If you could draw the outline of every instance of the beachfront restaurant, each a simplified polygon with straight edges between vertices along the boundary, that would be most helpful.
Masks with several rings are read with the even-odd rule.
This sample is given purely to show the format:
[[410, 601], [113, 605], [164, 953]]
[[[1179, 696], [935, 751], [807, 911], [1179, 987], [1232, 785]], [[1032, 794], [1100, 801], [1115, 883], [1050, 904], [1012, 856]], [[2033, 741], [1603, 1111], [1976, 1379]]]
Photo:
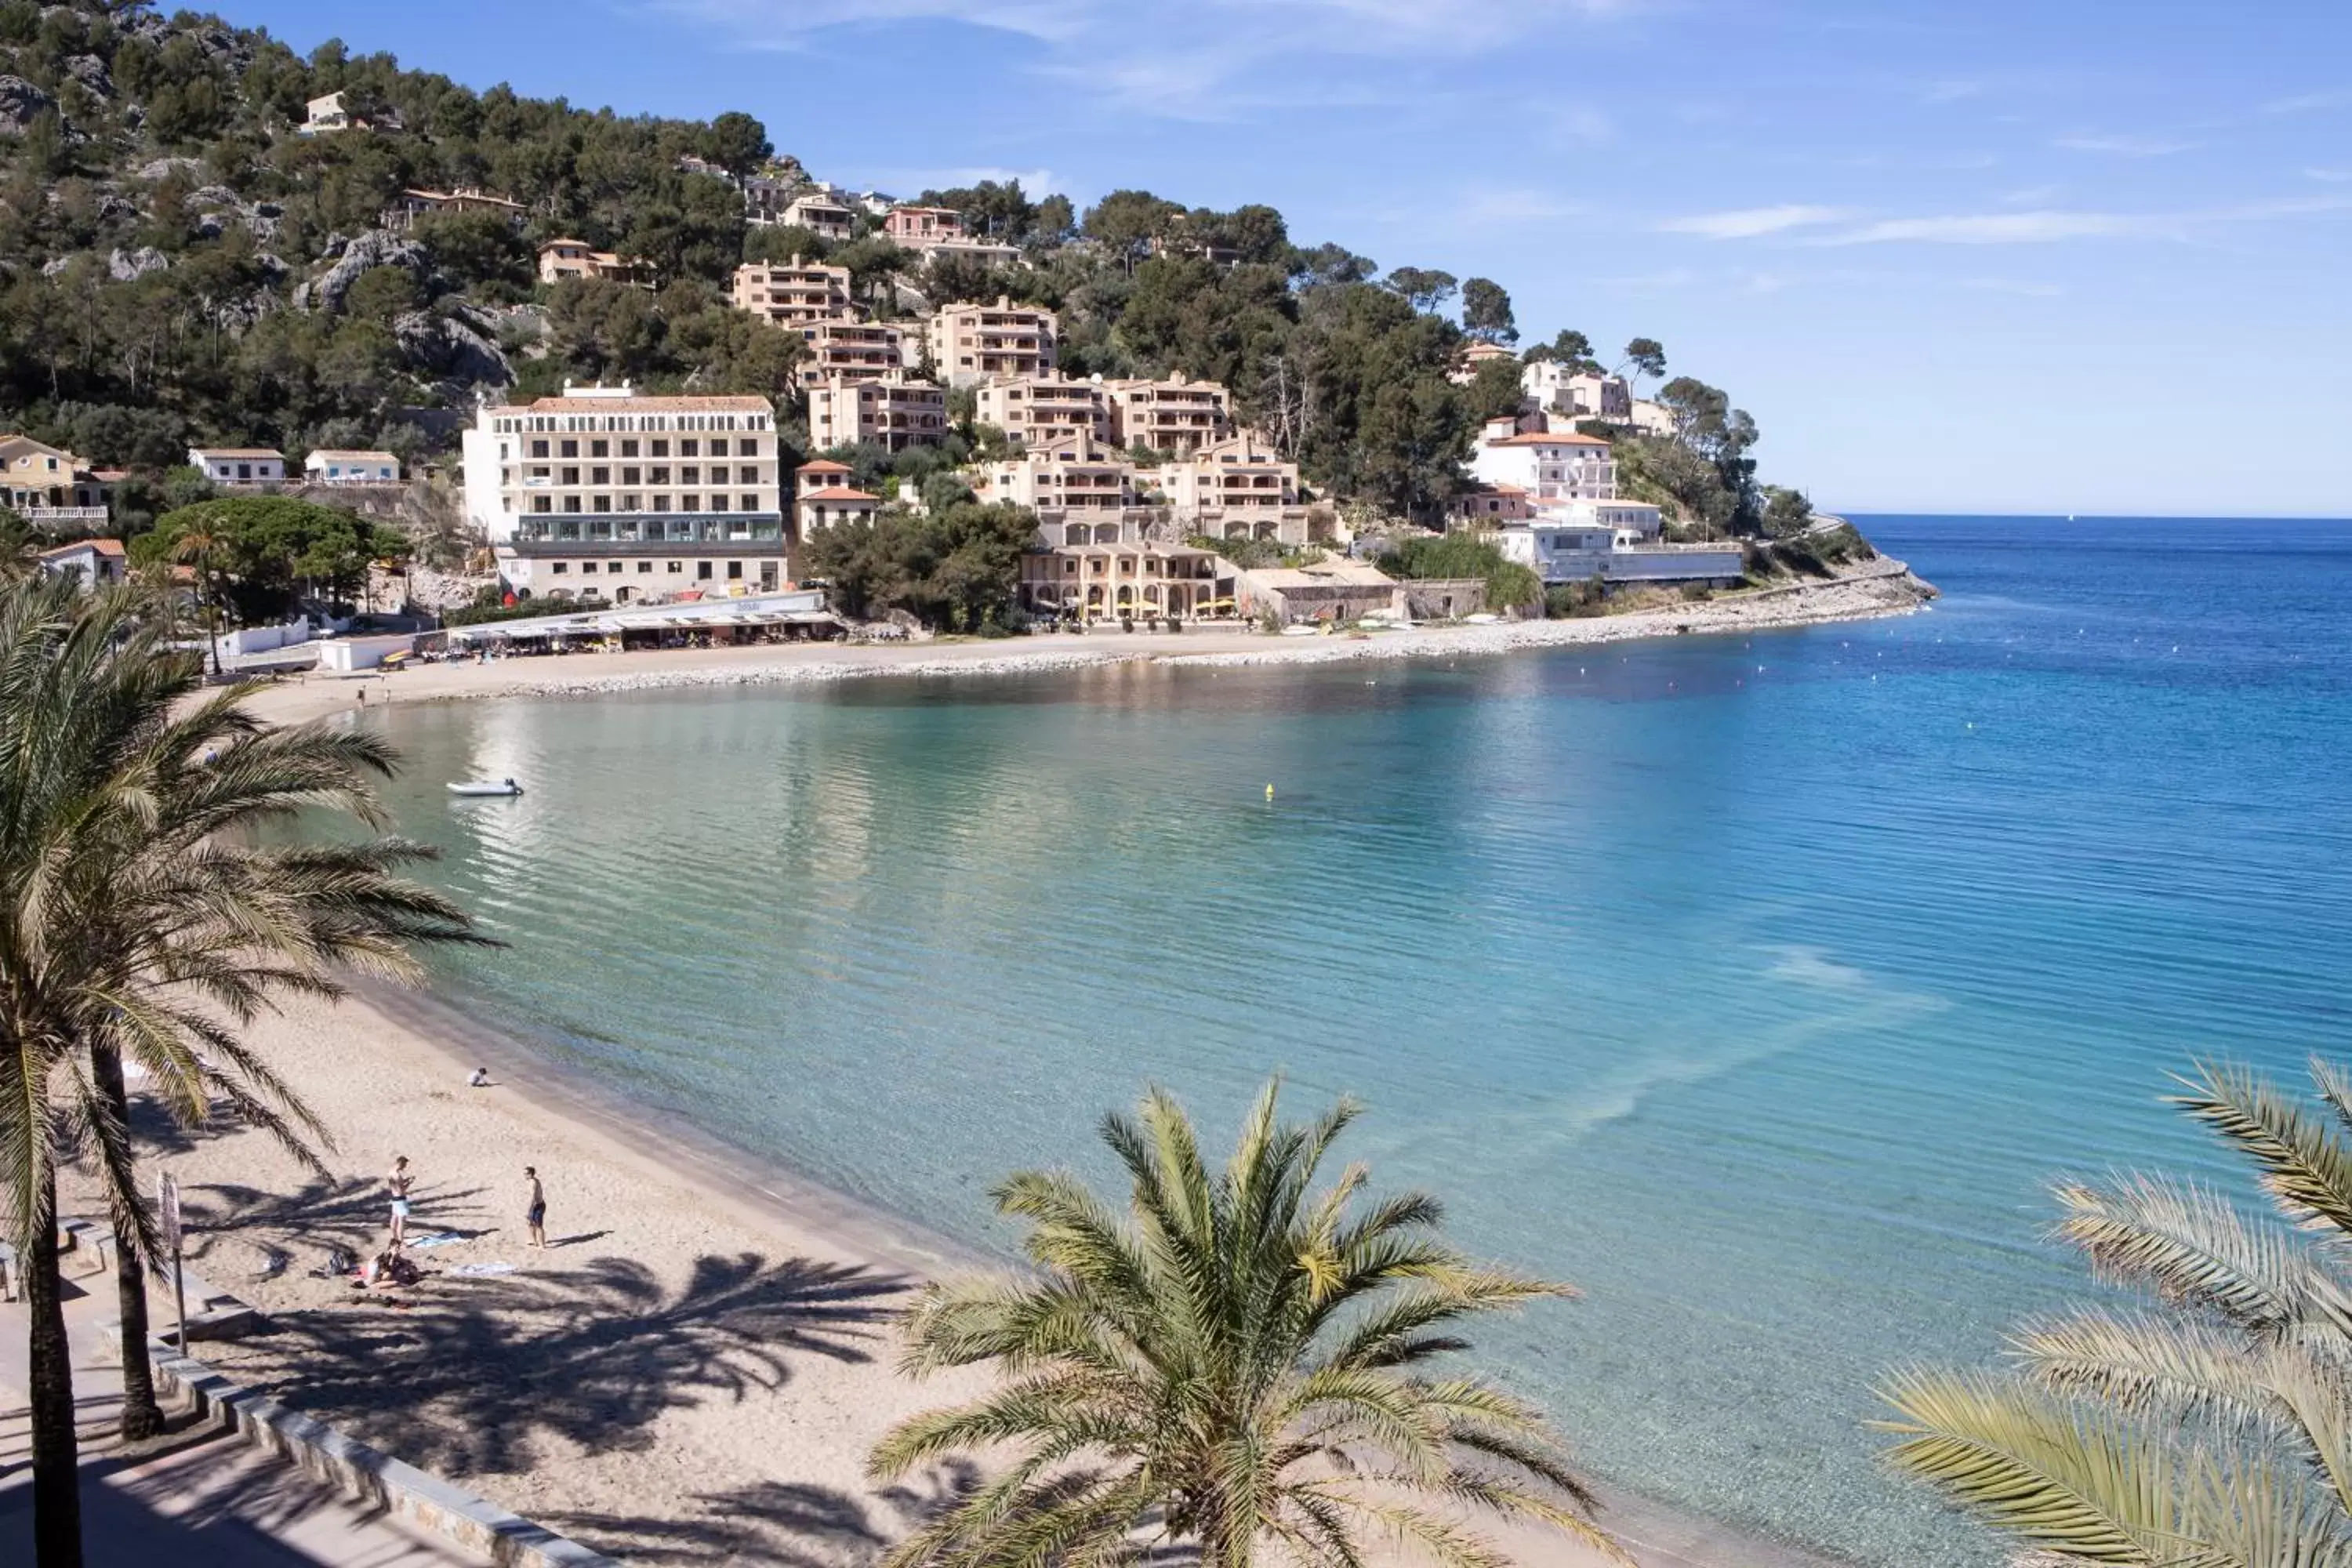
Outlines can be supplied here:
[[1234, 616], [1235, 569], [1214, 552], [1192, 546], [1140, 542], [1063, 544], [1024, 554], [1019, 583], [1022, 605], [1031, 613], [1093, 621], [1122, 618], [1185, 620]]
[[808, 589], [761, 595], [617, 606], [450, 627], [446, 643], [451, 655], [484, 652], [517, 654], [701, 647], [814, 640], [833, 637], [842, 630], [838, 618], [825, 607], [823, 590]]

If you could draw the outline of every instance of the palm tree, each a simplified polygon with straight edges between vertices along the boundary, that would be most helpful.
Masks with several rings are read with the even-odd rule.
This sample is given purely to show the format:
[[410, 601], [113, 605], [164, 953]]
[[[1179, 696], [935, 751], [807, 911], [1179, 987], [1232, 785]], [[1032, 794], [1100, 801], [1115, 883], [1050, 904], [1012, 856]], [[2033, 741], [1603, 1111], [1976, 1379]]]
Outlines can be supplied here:
[[214, 569], [224, 541], [217, 531], [199, 523], [184, 531], [172, 547], [171, 559], [174, 563], [190, 565], [195, 578], [198, 602], [205, 630], [205, 638], [212, 674], [216, 678], [221, 674], [215, 607], [218, 600], [217, 586], [214, 581]]
[[1276, 1125], [1276, 1083], [1260, 1094], [1221, 1177], [1206, 1171], [1191, 1121], [1174, 1100], [1155, 1088], [1134, 1116], [1109, 1115], [1101, 1131], [1132, 1183], [1125, 1218], [1066, 1173], [1017, 1173], [993, 1193], [999, 1209], [1030, 1222], [1026, 1250], [1040, 1276], [933, 1286], [908, 1315], [908, 1373], [993, 1363], [1006, 1380], [988, 1397], [907, 1420], [879, 1443], [868, 1467], [884, 1479], [953, 1453], [980, 1449], [1010, 1461], [1001, 1474], [897, 1547], [885, 1568], [1012, 1568], [1023, 1564], [1107, 1565], [1135, 1562], [1155, 1545], [1184, 1544], [1210, 1568], [1246, 1568], [1261, 1545], [1319, 1568], [1359, 1568], [1364, 1526], [1419, 1547], [1446, 1568], [1499, 1568], [1506, 1560], [1468, 1521], [1476, 1514], [1538, 1521], [1623, 1559], [1593, 1521], [1595, 1504], [1535, 1407], [1472, 1376], [1436, 1374], [1428, 1363], [1465, 1345], [1452, 1327], [1469, 1316], [1571, 1293], [1564, 1287], [1476, 1265], [1440, 1238], [1437, 1201], [1414, 1192], [1359, 1206], [1368, 1172], [1352, 1164], [1319, 1193], [1311, 1190], [1327, 1151], [1360, 1111], [1346, 1100], [1311, 1126]]
[[2297, 1101], [2242, 1066], [2197, 1064], [2171, 1101], [2252, 1165], [2277, 1217], [2248, 1213], [2210, 1186], [2147, 1175], [2060, 1184], [2057, 1237], [2082, 1250], [2102, 1277], [2150, 1292], [2148, 1303], [2126, 1310], [2090, 1310], [2029, 1326], [2013, 1338], [2018, 1367], [2003, 1373], [1917, 1371], [1896, 1376], [1882, 1393], [1897, 1415], [1876, 1426], [1899, 1436], [1889, 1460], [2021, 1542], [2031, 1562], [2209, 1568], [2347, 1568], [2352, 1561], [2352, 1077], [2316, 1058], [2310, 1067], [2325, 1111]]
[[145, 600], [125, 591], [83, 598], [68, 584], [0, 586], [0, 1137], [6, 1230], [23, 1264], [31, 1316], [36, 1542], [41, 1568], [68, 1568], [80, 1561], [72, 1394], [55, 1241], [58, 1159], [82, 1157], [100, 1180], [119, 1244], [128, 1430], [152, 1423], [142, 1260], [156, 1254], [153, 1219], [139, 1199], [122, 1064], [134, 1061], [165, 1106], [187, 1121], [208, 1116], [215, 1104], [296, 1146], [318, 1127], [306, 1108], [241, 1039], [239, 1028], [280, 994], [339, 995], [341, 970], [413, 978], [410, 942], [472, 939], [463, 911], [400, 874], [429, 851], [392, 837], [324, 847], [253, 843], [247, 829], [310, 809], [348, 814], [374, 827], [383, 820], [367, 780], [390, 772], [394, 754], [370, 733], [263, 728], [235, 687], [203, 696], [197, 662], [173, 651]]

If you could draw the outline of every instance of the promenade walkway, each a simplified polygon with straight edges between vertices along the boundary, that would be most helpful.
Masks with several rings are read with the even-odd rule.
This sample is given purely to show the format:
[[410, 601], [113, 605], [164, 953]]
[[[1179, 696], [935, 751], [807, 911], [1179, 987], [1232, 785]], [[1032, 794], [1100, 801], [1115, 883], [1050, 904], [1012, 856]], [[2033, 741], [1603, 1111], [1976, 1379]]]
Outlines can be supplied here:
[[[118, 1452], [113, 1436], [121, 1390], [119, 1366], [100, 1360], [99, 1328], [113, 1317], [110, 1274], [89, 1280], [95, 1293], [68, 1279], [66, 1303], [83, 1446], [82, 1485], [87, 1568], [482, 1568], [485, 1562], [343, 1496], [231, 1433], [186, 1426], [132, 1453]], [[32, 1562], [26, 1316], [21, 1304], [0, 1303], [0, 1564]]]

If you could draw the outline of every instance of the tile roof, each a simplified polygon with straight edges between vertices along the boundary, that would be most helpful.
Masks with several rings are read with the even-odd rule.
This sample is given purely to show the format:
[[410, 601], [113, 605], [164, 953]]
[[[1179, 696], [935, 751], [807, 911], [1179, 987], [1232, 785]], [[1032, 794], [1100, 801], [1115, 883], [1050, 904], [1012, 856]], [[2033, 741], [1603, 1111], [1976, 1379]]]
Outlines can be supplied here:
[[803, 494], [796, 499], [800, 500], [863, 501], [878, 502], [881, 498], [875, 494], [843, 486], [835, 486]]
[[1541, 432], [1524, 432], [1505, 438], [1490, 440], [1485, 444], [1490, 447], [1519, 447], [1547, 445], [1570, 445], [1607, 447], [1611, 444], [1603, 439], [1576, 433]]
[[196, 447], [190, 449], [209, 458], [273, 459], [283, 460], [284, 453], [273, 448]]

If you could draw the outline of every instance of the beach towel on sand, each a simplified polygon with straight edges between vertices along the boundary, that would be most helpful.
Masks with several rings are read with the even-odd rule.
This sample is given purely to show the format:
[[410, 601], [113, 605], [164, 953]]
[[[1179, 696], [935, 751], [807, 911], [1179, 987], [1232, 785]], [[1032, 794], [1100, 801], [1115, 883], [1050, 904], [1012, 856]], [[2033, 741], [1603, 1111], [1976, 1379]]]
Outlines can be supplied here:
[[470, 1278], [503, 1275], [516, 1271], [517, 1265], [506, 1262], [478, 1262], [459, 1265], [446, 1271], [452, 1278]]
[[457, 1244], [467, 1238], [454, 1234], [446, 1233], [436, 1233], [405, 1238], [404, 1245], [408, 1250], [416, 1250]]

